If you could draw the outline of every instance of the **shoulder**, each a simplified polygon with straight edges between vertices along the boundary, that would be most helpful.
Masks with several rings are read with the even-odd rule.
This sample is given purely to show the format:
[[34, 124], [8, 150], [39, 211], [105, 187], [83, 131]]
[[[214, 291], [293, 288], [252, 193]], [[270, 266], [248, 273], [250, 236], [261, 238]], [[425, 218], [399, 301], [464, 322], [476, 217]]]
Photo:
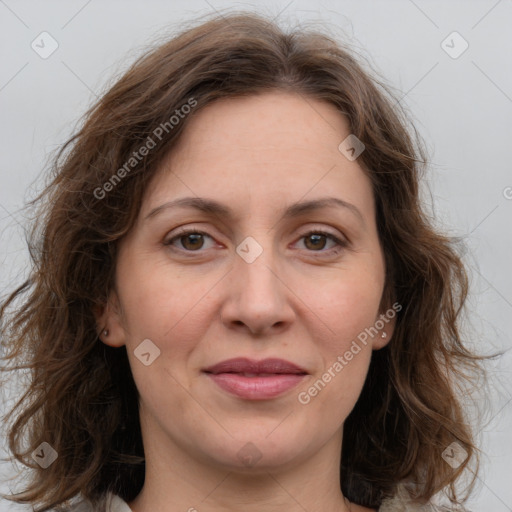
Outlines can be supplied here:
[[429, 503], [424, 505], [414, 504], [399, 497], [395, 497], [383, 501], [377, 512], [471, 512], [471, 511], [460, 506], [441, 505], [437, 505]]
[[[132, 512], [127, 503], [123, 499], [116, 495], [112, 493], [107, 493], [107, 512]], [[87, 500], [82, 499], [78, 498], [73, 505], [69, 508], [69, 512], [95, 512], [95, 511], [91, 503]]]
[[122, 499], [119, 496], [112, 494], [109, 495], [110, 501], [110, 505], [109, 512], [132, 512], [127, 503]]
[[421, 504], [413, 503], [410, 499], [410, 495], [407, 491], [407, 487], [403, 482], [397, 486], [395, 495], [392, 497], [384, 500], [377, 512], [471, 512], [470, 510], [460, 505], [450, 503], [442, 493], [437, 494], [432, 498], [432, 502], [425, 504]]

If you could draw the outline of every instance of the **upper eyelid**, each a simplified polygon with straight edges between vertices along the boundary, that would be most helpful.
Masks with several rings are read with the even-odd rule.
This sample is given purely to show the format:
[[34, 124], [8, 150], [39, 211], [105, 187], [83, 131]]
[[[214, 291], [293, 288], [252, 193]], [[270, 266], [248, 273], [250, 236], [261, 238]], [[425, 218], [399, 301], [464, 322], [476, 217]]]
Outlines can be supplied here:
[[[171, 239], [183, 234], [194, 233], [201, 233], [214, 238], [214, 235], [210, 234], [207, 229], [204, 229], [199, 227], [184, 225], [176, 228], [170, 232], [166, 234], [165, 239]], [[333, 236], [337, 238], [342, 238], [349, 242], [347, 235], [338, 229], [331, 227], [328, 228], [324, 226], [320, 227], [314, 226], [310, 226], [304, 230], [301, 234], [302, 237], [313, 232], [323, 232], [326, 234]], [[330, 231], [336, 229], [340, 234]], [[177, 231], [171, 236], [169, 236], [173, 231]]]

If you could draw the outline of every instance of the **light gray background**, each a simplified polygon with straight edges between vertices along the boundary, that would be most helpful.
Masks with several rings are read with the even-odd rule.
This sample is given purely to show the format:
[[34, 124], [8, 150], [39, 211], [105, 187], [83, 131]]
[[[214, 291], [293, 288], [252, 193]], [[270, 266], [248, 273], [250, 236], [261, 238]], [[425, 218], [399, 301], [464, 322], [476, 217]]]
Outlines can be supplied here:
[[[472, 275], [472, 294], [469, 302], [475, 341], [483, 352], [512, 348], [512, 275], [510, 268], [512, 249], [512, 177], [510, 160], [512, 105], [512, 0], [466, 1], [389, 0], [385, 1], [282, 1], [251, 3], [214, 0], [158, 1], [101, 1], [97, 0], [41, 1], [0, 0], [0, 106], [1, 110], [0, 209], [0, 285], [3, 294], [26, 274], [27, 257], [22, 226], [25, 222], [20, 207], [40, 189], [39, 176], [50, 153], [68, 138], [88, 105], [100, 95], [113, 75], [121, 72], [155, 36], [173, 32], [181, 21], [209, 11], [231, 8], [255, 10], [278, 16], [285, 23], [308, 19], [329, 26], [370, 59], [374, 67], [402, 92], [402, 102], [408, 107], [431, 151], [431, 164], [427, 182], [432, 198], [436, 222], [451, 235], [465, 236], [468, 249], [465, 256]], [[510, 353], [492, 364], [490, 397], [481, 401], [488, 404], [487, 423], [479, 434], [484, 452], [483, 467], [475, 494], [469, 505], [472, 510], [491, 512], [512, 511], [512, 385]], [[31, 42], [45, 30], [60, 44], [50, 58], [42, 59], [31, 47]], [[455, 60], [444, 51], [440, 43], [455, 30], [469, 43], [469, 48]], [[10, 464], [0, 463], [0, 491], [8, 491], [5, 480], [15, 472]], [[0, 511], [19, 510], [12, 503], [0, 500]], [[456, 52], [461, 43], [447, 39]], [[11, 396], [4, 385], [4, 400]]]

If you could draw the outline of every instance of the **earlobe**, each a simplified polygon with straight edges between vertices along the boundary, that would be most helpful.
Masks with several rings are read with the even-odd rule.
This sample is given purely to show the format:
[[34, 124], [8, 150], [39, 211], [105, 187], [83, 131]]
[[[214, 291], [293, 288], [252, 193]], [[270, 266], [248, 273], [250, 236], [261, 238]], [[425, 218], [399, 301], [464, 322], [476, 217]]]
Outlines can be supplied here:
[[379, 309], [379, 315], [374, 324], [375, 328], [378, 329], [378, 334], [373, 339], [372, 346], [373, 350], [379, 350], [386, 346], [391, 340], [393, 336], [396, 324], [396, 319], [397, 313], [403, 308], [399, 303], [395, 301], [395, 294], [393, 290], [392, 282], [387, 279], [385, 285], [381, 298]]
[[[382, 348], [387, 345], [390, 341], [391, 336], [392, 335], [388, 334], [388, 330], [386, 329], [377, 336], [374, 339], [372, 346], [373, 350], [378, 350]], [[392, 333], [393, 329], [391, 329]]]
[[394, 307], [388, 309], [383, 313], [381, 313], [375, 323], [375, 327], [378, 329], [378, 333], [373, 339], [372, 346], [373, 350], [378, 350], [386, 346], [390, 342], [394, 332], [396, 321], [396, 311]]
[[116, 348], [125, 345], [125, 331], [123, 326], [119, 308], [119, 302], [116, 295], [113, 291], [106, 304], [97, 306], [93, 310], [96, 321], [96, 325], [99, 339], [107, 345]]

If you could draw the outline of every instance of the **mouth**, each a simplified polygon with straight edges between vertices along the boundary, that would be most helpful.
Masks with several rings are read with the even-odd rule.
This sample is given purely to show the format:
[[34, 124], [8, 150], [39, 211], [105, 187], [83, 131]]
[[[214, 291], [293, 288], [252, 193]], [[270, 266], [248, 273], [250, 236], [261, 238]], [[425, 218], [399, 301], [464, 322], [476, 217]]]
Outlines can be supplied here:
[[306, 370], [295, 364], [281, 359], [268, 359], [257, 361], [244, 358], [237, 358], [224, 361], [203, 370], [206, 375], [218, 386], [223, 390], [240, 398], [251, 400], [264, 400], [274, 398], [283, 394], [298, 385], [308, 374]]

